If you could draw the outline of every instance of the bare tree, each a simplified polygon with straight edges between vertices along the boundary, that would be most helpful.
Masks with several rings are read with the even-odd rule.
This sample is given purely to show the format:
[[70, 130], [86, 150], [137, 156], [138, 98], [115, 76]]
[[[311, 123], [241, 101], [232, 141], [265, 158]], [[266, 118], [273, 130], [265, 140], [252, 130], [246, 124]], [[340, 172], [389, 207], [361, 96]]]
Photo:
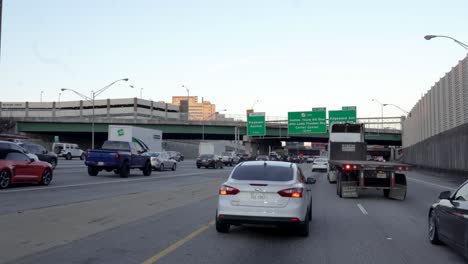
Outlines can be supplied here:
[[9, 131], [15, 127], [16, 123], [12, 118], [0, 118], [0, 133], [5, 133]]

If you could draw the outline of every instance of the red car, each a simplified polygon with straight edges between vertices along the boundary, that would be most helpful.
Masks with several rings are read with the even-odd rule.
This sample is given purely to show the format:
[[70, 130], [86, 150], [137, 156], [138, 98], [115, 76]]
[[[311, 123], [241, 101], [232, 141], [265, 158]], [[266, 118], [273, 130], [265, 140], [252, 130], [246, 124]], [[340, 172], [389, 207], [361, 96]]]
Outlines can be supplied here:
[[38, 183], [42, 185], [49, 185], [52, 180], [53, 174], [52, 166], [49, 163], [40, 161], [35, 161], [22, 152], [10, 149], [0, 149], [0, 189], [8, 188], [11, 184], [20, 183]]

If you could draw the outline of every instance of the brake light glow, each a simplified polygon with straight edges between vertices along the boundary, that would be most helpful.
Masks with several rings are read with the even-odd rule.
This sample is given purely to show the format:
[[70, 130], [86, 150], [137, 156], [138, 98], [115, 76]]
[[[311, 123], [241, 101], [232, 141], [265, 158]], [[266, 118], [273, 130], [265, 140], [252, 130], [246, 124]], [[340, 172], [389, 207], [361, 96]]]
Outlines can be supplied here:
[[403, 168], [404, 167], [400, 166], [398, 168], [399, 171], [403, 170]]
[[353, 169], [356, 170], [357, 170], [357, 165], [353, 165]]
[[235, 195], [240, 192], [239, 190], [233, 187], [226, 185], [222, 185], [220, 189], [219, 190], [219, 195]]
[[405, 170], [406, 169], [407, 172], [409, 170], [409, 166], [406, 166]]
[[115, 154], [115, 159], [120, 159], [120, 154], [118, 153]]
[[350, 164], [346, 164], [345, 166], [345, 170], [350, 170], [351, 169], [351, 165]]
[[291, 218], [291, 222], [297, 222], [300, 220], [297, 218]]
[[286, 189], [279, 191], [278, 190], [278, 194], [283, 197], [298, 198], [302, 198], [303, 188], [288, 188], [290, 189]]

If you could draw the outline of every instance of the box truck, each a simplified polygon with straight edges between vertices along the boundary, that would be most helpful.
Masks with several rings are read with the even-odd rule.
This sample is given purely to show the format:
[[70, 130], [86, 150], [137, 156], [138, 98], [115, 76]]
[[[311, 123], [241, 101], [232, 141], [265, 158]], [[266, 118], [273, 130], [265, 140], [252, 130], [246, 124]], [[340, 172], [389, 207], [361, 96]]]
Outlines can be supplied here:
[[162, 130], [151, 129], [133, 126], [119, 125], [109, 125], [108, 130], [108, 140], [113, 141], [139, 142], [142, 145], [146, 146], [149, 151], [154, 152], [158, 152], [162, 151]]

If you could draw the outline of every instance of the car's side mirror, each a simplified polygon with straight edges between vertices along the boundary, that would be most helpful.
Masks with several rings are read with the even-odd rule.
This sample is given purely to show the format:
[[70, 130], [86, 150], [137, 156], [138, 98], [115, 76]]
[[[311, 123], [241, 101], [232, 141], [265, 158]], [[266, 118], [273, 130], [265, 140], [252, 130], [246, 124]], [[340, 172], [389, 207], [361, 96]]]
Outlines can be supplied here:
[[445, 199], [446, 200], [450, 200], [451, 198], [451, 193], [452, 195], [451, 191], [443, 191], [445, 192], [441, 192], [439, 195], [439, 199], [441, 200]]
[[306, 183], [309, 184], [315, 184], [316, 183], [316, 179], [311, 177], [309, 177], [308, 179], [307, 177]]

